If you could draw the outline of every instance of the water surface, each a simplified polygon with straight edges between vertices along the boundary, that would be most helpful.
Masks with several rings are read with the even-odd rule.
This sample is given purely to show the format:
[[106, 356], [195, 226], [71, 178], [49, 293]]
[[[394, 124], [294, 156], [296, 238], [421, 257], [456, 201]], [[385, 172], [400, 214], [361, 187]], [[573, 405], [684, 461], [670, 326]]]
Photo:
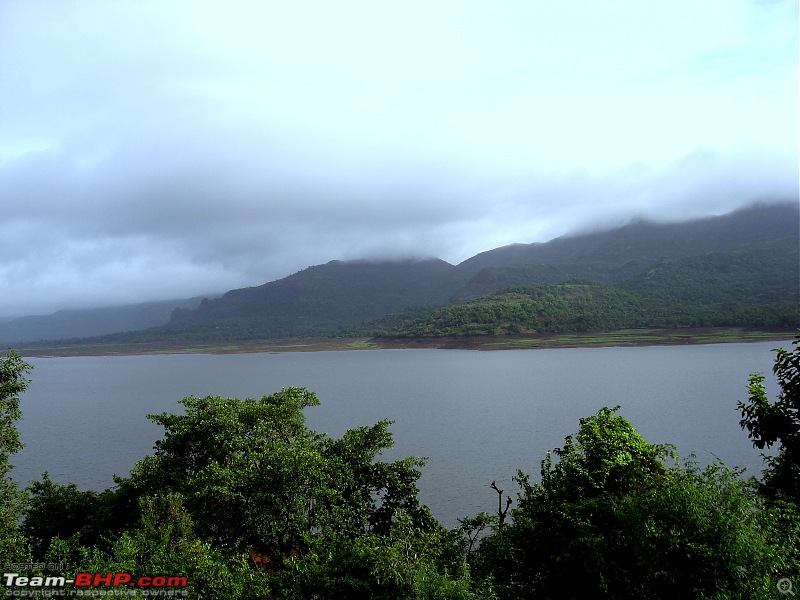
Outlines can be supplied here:
[[762, 461], [738, 423], [737, 401], [746, 399], [748, 373], [765, 372], [771, 397], [778, 391], [771, 375], [775, 346], [791, 348], [790, 342], [756, 343], [685, 346], [551, 349], [480, 352], [465, 350], [387, 350], [310, 353], [33, 358], [32, 384], [22, 398], [23, 421], [18, 425], [26, 448], [13, 458], [15, 479], [23, 482], [37, 478], [47, 469], [55, 481], [100, 490], [112, 485], [112, 474], [126, 475], [135, 461], [151, 451], [162, 430], [145, 418], [145, 414], [180, 410], [177, 400], [189, 395], [259, 397], [287, 386], [305, 386], [318, 394], [322, 404], [306, 410], [309, 427], [338, 437], [347, 429], [392, 418], [396, 446], [386, 457], [425, 456], [429, 458], [421, 483], [421, 496], [440, 520], [452, 527], [456, 518], [496, 508], [496, 494], [487, 486], [494, 480], [514, 496], [513, 476], [518, 468], [538, 476], [539, 464], [547, 451], [561, 445], [565, 436], [577, 432], [579, 418], [589, 416], [604, 406], [617, 406], [649, 442], [675, 444], [683, 456], [695, 452], [702, 463], [718, 458], [758, 475]]

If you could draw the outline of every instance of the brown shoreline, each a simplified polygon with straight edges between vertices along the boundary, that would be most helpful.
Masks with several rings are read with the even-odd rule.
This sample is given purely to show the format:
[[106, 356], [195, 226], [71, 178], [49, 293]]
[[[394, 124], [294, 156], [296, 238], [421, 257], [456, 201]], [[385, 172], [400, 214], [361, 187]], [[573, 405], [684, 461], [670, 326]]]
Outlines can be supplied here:
[[155, 354], [216, 354], [304, 352], [388, 349], [449, 349], [490, 351], [494, 350], [625, 346], [681, 345], [790, 340], [796, 337], [797, 331], [760, 330], [739, 328], [684, 328], [680, 329], [636, 329], [616, 331], [549, 334], [522, 334], [498, 336], [464, 336], [397, 338], [291, 338], [235, 342], [214, 342], [187, 344], [165, 343], [74, 345], [58, 345], [35, 347], [23, 347], [15, 350], [23, 356], [37, 357], [104, 356]]

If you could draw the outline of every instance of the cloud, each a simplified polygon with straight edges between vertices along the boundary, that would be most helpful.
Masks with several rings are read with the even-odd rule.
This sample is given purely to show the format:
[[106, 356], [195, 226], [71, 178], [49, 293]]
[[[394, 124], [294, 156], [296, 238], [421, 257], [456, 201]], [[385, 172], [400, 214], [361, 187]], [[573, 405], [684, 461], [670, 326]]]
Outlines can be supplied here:
[[260, 283], [330, 259], [422, 255], [457, 261], [504, 243], [541, 241], [581, 228], [618, 224], [635, 215], [677, 219], [723, 212], [759, 198], [797, 198], [797, 9], [794, 2], [676, 2], [667, 7], [614, 1], [592, 9], [583, 2], [512, 2], [490, 10], [482, 3], [406, 3], [402, 7], [363, 2], [270, 4], [238, 1], [225, 6], [200, 2], [33, 2], [0, 4], [0, 260], [0, 275], [7, 284], [0, 315], [50, 311], [66, 307], [193, 295]]

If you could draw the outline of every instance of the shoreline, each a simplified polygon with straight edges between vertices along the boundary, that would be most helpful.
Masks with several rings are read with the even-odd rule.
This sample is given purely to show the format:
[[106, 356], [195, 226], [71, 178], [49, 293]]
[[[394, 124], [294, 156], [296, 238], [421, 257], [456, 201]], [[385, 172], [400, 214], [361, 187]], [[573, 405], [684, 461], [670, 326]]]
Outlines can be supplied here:
[[524, 334], [493, 336], [462, 336], [395, 338], [288, 338], [234, 342], [199, 342], [192, 344], [163, 343], [121, 344], [70, 344], [13, 348], [22, 356], [39, 357], [120, 356], [162, 354], [217, 354], [307, 352], [397, 349], [442, 349], [491, 351], [519, 349], [573, 348], [584, 347], [689, 345], [793, 340], [797, 335], [797, 331], [762, 330], [730, 327], [720, 328], [705, 327], [672, 329], [633, 329], [599, 332]]

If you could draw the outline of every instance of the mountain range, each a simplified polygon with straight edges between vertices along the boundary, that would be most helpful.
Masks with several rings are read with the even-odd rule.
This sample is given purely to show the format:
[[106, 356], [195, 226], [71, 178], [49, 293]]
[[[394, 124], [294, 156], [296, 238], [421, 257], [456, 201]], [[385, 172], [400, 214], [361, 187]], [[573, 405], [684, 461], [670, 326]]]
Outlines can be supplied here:
[[[623, 296], [636, 304], [641, 315], [658, 315], [663, 326], [680, 325], [673, 315], [685, 313], [700, 323], [716, 324], [708, 315], [726, 315], [721, 321], [756, 326], [795, 326], [800, 278], [800, 213], [797, 202], [753, 205], [728, 214], [678, 223], [656, 223], [638, 219], [616, 229], [563, 236], [545, 243], [515, 244], [483, 252], [455, 266], [439, 259], [387, 261], [334, 261], [308, 268], [290, 276], [255, 287], [232, 290], [216, 298], [193, 299], [171, 304], [168, 319], [165, 310], [170, 303], [139, 310], [152, 316], [151, 321], [131, 320], [131, 310], [116, 331], [130, 329], [138, 331], [106, 337], [110, 341], [145, 341], [164, 340], [198, 341], [409, 333], [400, 325], [426, 319], [441, 310], [499, 301], [496, 295], [513, 289], [518, 304], [521, 292], [549, 300], [581, 297], [585, 310], [587, 298], [603, 298], [604, 305], [619, 304]], [[84, 330], [47, 329], [41, 321], [25, 330], [25, 318], [0, 324], [2, 343], [106, 334], [96, 328], [104, 313], [99, 310], [92, 330], [88, 311]], [[577, 293], [575, 285], [596, 286]], [[638, 317], [630, 323], [645, 322]]]
[[117, 332], [145, 329], [162, 325], [168, 322], [171, 314], [177, 307], [186, 308], [194, 308], [203, 300], [203, 296], [191, 298], [135, 303], [121, 306], [62, 310], [46, 315], [32, 315], [0, 320], [0, 345], [11, 346], [42, 340], [55, 340], [96, 336]]

